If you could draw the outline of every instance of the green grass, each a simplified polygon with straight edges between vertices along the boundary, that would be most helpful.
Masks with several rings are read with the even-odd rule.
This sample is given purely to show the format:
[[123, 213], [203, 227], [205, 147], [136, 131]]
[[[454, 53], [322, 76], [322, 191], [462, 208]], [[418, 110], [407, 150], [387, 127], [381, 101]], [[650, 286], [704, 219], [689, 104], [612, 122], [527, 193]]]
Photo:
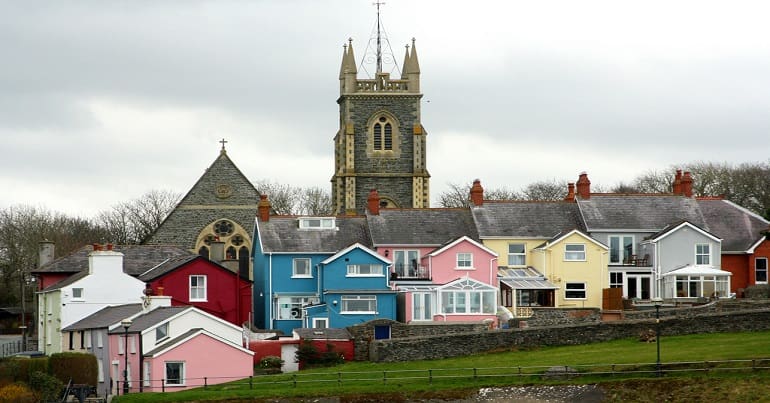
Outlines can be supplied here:
[[[486, 386], [559, 382], [543, 380], [540, 375], [549, 366], [572, 366], [583, 372], [582, 366], [593, 366], [592, 370], [609, 370], [611, 364], [624, 364], [620, 368], [648, 370], [655, 367], [629, 364], [653, 364], [656, 360], [656, 344], [626, 339], [609, 342], [571, 346], [547, 347], [525, 350], [496, 352], [448, 359], [390, 363], [354, 362], [334, 367], [309, 370], [297, 373], [254, 377], [254, 388], [249, 390], [247, 381], [211, 386], [206, 390], [199, 389], [165, 394], [152, 393], [134, 394], [119, 397], [118, 403], [222, 400], [233, 399], [260, 399], [274, 397], [305, 397], [375, 393], [430, 394], [434, 396], [453, 391], [460, 393]], [[770, 331], [760, 332], [708, 334], [661, 337], [661, 362], [696, 362], [749, 359], [770, 359]], [[710, 377], [740, 377], [747, 372], [711, 372]], [[608, 380], [605, 376], [591, 375], [575, 382], [583, 383]], [[426, 377], [430, 369], [434, 379], [429, 385], [425, 379], [408, 379], [415, 376]], [[666, 378], [702, 376], [689, 373], [669, 374]], [[475, 367], [479, 375], [498, 375], [474, 379], [468, 377]], [[520, 366], [523, 374], [537, 374], [537, 376], [513, 376]], [[768, 371], [759, 372], [767, 385]], [[313, 379], [308, 384], [301, 381]], [[636, 374], [631, 377], [649, 376]], [[320, 378], [329, 382], [319, 383]], [[495, 370], [483, 368], [506, 368]], [[294, 386], [295, 379], [299, 382]]]

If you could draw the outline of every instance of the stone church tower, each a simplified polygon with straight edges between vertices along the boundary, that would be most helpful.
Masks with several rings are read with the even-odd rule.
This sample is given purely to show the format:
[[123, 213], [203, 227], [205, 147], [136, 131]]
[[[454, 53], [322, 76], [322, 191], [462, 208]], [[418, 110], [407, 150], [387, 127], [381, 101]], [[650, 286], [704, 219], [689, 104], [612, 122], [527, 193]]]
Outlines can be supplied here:
[[382, 72], [379, 47], [377, 53], [378, 63], [375, 79], [358, 79], [352, 41], [344, 48], [340, 73], [340, 96], [338, 100], [340, 115], [340, 127], [334, 139], [335, 151], [335, 170], [332, 179], [332, 203], [335, 214], [361, 214], [365, 212], [369, 192], [374, 188], [378, 191], [382, 207], [415, 208], [429, 208], [429, 174], [426, 168], [426, 133], [421, 123], [420, 69], [414, 39], [411, 48], [407, 46], [400, 79], [391, 78], [390, 73]]

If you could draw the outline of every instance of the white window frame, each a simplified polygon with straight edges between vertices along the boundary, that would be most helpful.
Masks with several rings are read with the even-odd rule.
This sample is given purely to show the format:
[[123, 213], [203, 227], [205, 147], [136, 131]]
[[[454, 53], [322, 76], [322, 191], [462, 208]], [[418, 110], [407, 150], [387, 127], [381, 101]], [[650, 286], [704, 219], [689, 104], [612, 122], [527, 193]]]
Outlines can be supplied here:
[[[294, 258], [292, 262], [292, 278], [312, 278], [312, 263], [310, 258]], [[302, 262], [306, 264], [306, 270], [300, 272], [298, 269], [298, 263]]]
[[[342, 295], [341, 298], [341, 314], [377, 314], [377, 299], [376, 295]], [[368, 310], [352, 310], [350, 304], [354, 305], [364, 301], [368, 302]]]
[[[508, 243], [508, 266], [517, 267], [526, 267], [526, 243]], [[511, 252], [511, 246], [521, 246], [523, 252]], [[512, 262], [518, 258], [522, 260], [521, 264]]]
[[162, 340], [163, 340], [169, 337], [169, 322], [166, 322], [156, 327], [155, 330], [156, 342]]
[[[755, 284], [768, 284], [768, 258], [766, 257], [756, 257], [755, 260], [755, 277], [754, 275]], [[758, 276], [757, 275], [760, 271], [759, 266], [757, 262], [762, 261], [764, 262], [764, 269], [762, 270], [761, 271], [764, 272], [764, 281], [758, 280], [757, 281]]]
[[621, 288], [621, 290], [624, 286], [624, 278], [625, 276], [623, 272], [610, 272], [609, 275], [609, 281], [608, 283], [610, 288]]
[[75, 287], [71, 289], [72, 300], [75, 301], [80, 301], [84, 300], [84, 288], [80, 287]]
[[91, 331], [90, 330], [86, 330], [85, 333], [85, 348], [90, 350], [92, 346], [91, 333]]
[[[186, 382], [185, 381], [185, 361], [165, 361], [164, 364], [164, 385], [169, 386], [185, 386]], [[180, 378], [178, 383], [174, 382], [174, 383], [169, 382], [168, 369], [169, 371], [169, 364], [175, 365], [179, 365], [179, 376]]]
[[324, 317], [316, 317], [318, 318], [313, 318], [312, 323], [312, 327], [315, 328], [328, 328], [328, 324], [329, 324], [328, 318]]
[[104, 382], [104, 375], [103, 371], [104, 371], [103, 365], [103, 361], [101, 359], [97, 359], [97, 372], [98, 370], [97, 378], [97, 382]]
[[150, 386], [150, 379], [151, 381], [150, 372], [151, 368], [150, 363], [149, 361], [144, 361], [143, 366], [144, 364], [143, 379], [143, 386]]
[[[583, 282], [566, 282], [564, 290], [565, 291], [564, 296], [565, 300], [587, 300], [587, 284]], [[567, 295], [571, 292], [582, 292], [583, 296], [579, 298], [575, 296], [571, 297]], [[573, 286], [583, 286], [580, 288]]]
[[[695, 265], [711, 265], [711, 244], [707, 243], [700, 243], [695, 245]], [[706, 252], [699, 250], [702, 246], [706, 248]]]
[[129, 348], [130, 346], [130, 353], [132, 354], [136, 354], [137, 350], [136, 349], [136, 336], [135, 334], [131, 334], [130, 336], [129, 334], [130, 343]]
[[307, 230], [319, 230], [336, 229], [336, 221], [334, 217], [304, 217], [299, 219], [299, 228]]
[[[582, 243], [566, 243], [564, 251], [564, 261], [586, 261], [586, 244]], [[570, 247], [579, 247], [583, 250], [570, 250]]]
[[126, 337], [125, 334], [121, 334], [118, 338], [118, 354], [122, 356], [125, 352]]
[[[614, 265], [622, 265], [626, 263], [627, 259], [630, 259], [632, 255], [636, 254], [635, 248], [636, 250], [635, 237], [632, 235], [612, 235], [608, 237], [608, 248], [609, 246], [608, 254], [609, 264]], [[613, 239], [617, 239], [618, 245], [618, 260], [612, 260], [612, 254], [613, 250], [612, 244]], [[625, 254], [625, 245], [624, 241], [630, 237], [631, 245], [631, 250], [627, 257]]]
[[[207, 284], [208, 284], [206, 275], [189, 275], [189, 301], [202, 302], [207, 302]], [[196, 286], [193, 285], [193, 281], [194, 277], [196, 280]], [[202, 279], [202, 285], [200, 284], [201, 282]]]
[[96, 339], [97, 344], [97, 348], [103, 348], [103, 335], [101, 331], [97, 331], [97, 341]]
[[[420, 251], [417, 249], [400, 249], [396, 250], [393, 250], [393, 269], [403, 277], [416, 277], [420, 269]], [[411, 265], [414, 261], [414, 267]]]
[[[318, 298], [313, 296], [281, 296], [277, 298], [276, 317], [277, 320], [299, 320], [303, 318], [303, 307], [312, 304], [318, 303]], [[283, 305], [287, 305], [284, 308]]]
[[[432, 321], [435, 310], [435, 293], [431, 292], [412, 292], [412, 321]], [[418, 306], [421, 308], [418, 311]]]
[[347, 266], [347, 277], [384, 277], [383, 264], [351, 264]]
[[458, 252], [456, 255], [456, 269], [461, 270], [474, 270], [473, 263], [473, 254], [469, 252]]

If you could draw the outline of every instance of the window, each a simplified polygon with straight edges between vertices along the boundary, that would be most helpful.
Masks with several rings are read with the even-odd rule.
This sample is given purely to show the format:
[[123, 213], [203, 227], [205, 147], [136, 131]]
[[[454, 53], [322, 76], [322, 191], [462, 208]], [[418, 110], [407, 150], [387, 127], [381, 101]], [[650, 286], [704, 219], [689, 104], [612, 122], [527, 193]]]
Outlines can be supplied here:
[[80, 340], [80, 349], [84, 349], [85, 347], [85, 331], [81, 331], [79, 332]]
[[102, 360], [98, 359], [97, 362], [97, 381], [100, 382], [104, 382], [103, 364]]
[[526, 261], [525, 244], [508, 244], [508, 266], [526, 266]]
[[144, 368], [143, 375], [143, 386], [150, 386], [150, 378], [151, 380], [150, 371], [150, 362], [145, 361], [143, 364]]
[[83, 299], [83, 295], [84, 289], [82, 288], [73, 288], [72, 291], [72, 299]]
[[125, 351], [125, 339], [126, 339], [124, 335], [120, 335], [118, 338], [118, 353], [119, 355], [123, 355]]
[[292, 277], [312, 277], [311, 272], [311, 260], [308, 258], [294, 258], [293, 261], [293, 270]]
[[566, 283], [565, 288], [565, 299], [586, 299], [586, 283]]
[[710, 244], [696, 244], [696, 250], [695, 255], [696, 261], [696, 265], [707, 265], [711, 264], [710, 261]]
[[227, 220], [222, 220], [215, 223], [213, 228], [215, 233], [221, 237], [228, 236], [232, 234], [235, 228], [233, 223]]
[[347, 276], [383, 276], [383, 266], [378, 264], [360, 264], [356, 265], [347, 265]]
[[165, 362], [165, 370], [166, 374], [165, 379], [165, 385], [184, 385], [184, 362]]
[[206, 275], [190, 275], [190, 280], [189, 301], [207, 301], [206, 286]]
[[136, 339], [135, 335], [130, 335], [129, 338], [130, 343], [129, 345], [131, 354], [136, 354]]
[[565, 244], [565, 252], [564, 261], [585, 261], [586, 257], [585, 244]]
[[471, 253], [461, 252], [457, 254], [457, 266], [455, 266], [459, 269], [473, 269], [472, 255]]
[[328, 318], [313, 318], [313, 328], [321, 329], [322, 328], [327, 328], [328, 326]]
[[166, 322], [156, 328], [155, 335], [156, 333], [156, 342], [165, 338], [168, 337], [168, 322]]
[[92, 345], [92, 340], [91, 335], [92, 335], [91, 331], [85, 331], [85, 346], [87, 349], [91, 349]]
[[376, 313], [377, 309], [377, 305], [376, 296], [370, 295], [346, 295], [341, 297], [342, 303], [341, 313]]
[[631, 262], [631, 257], [634, 253], [634, 236], [609, 236], [609, 254], [610, 264], [627, 264]]
[[96, 337], [97, 343], [97, 347], [99, 348], [103, 348], [103, 336], [101, 331], [98, 331]]
[[429, 293], [413, 293], [413, 305], [412, 303], [413, 312], [412, 319], [416, 321], [429, 321], [433, 319], [433, 294]]
[[399, 278], [410, 277], [417, 277], [419, 268], [418, 266], [419, 258], [419, 250], [393, 250], [393, 261], [395, 272]]
[[74, 350], [74, 332], [68, 332], [69, 338], [69, 345], [68, 343], [69, 348], [67, 349], [72, 350]]
[[[729, 283], [728, 276], [706, 276], [693, 275], [689, 276], [675, 276], [675, 285], [676, 297], [688, 298], [707, 297], [723, 297], [728, 295], [729, 291]], [[666, 278], [667, 285], [672, 281], [673, 276]]]
[[385, 116], [380, 116], [372, 128], [373, 132], [373, 149], [378, 151], [389, 150], [393, 150], [393, 125]]
[[623, 286], [623, 273], [619, 272], [613, 272], [615, 273], [610, 272], [610, 277], [609, 284], [610, 288], [622, 288]]
[[302, 309], [304, 306], [318, 303], [318, 297], [299, 297], [285, 296], [278, 298], [278, 310], [277, 308], [278, 315], [277, 319], [286, 320], [294, 320], [303, 318]]
[[764, 284], [768, 282], [768, 259], [765, 257], [757, 257], [755, 260], [755, 282], [758, 283]]
[[302, 229], [331, 229], [335, 228], [335, 218], [331, 217], [322, 218], [313, 217], [309, 218], [299, 218], [299, 227]]
[[440, 291], [441, 307], [441, 312], [449, 314], [496, 314], [497, 296], [496, 290], [489, 286], [470, 279], [466, 279]]

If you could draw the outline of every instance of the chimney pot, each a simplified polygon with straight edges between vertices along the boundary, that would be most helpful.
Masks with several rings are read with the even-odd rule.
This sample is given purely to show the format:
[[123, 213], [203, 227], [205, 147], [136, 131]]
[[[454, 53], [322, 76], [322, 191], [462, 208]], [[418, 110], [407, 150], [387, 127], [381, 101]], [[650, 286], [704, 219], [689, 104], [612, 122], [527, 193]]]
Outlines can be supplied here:
[[479, 179], [475, 179], [472, 186], [470, 190], [470, 196], [471, 204], [475, 206], [482, 206], [484, 201], [484, 191]]

